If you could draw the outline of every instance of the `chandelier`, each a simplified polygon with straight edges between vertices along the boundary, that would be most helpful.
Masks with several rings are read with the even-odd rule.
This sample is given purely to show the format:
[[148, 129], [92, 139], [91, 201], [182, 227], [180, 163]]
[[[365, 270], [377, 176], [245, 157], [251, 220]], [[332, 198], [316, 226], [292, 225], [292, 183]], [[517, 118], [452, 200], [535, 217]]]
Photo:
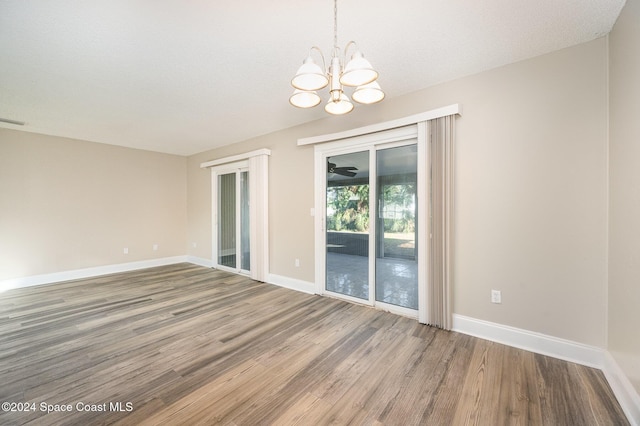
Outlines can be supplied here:
[[[308, 57], [304, 61], [291, 82], [295, 89], [289, 100], [292, 105], [301, 108], [310, 108], [322, 103], [317, 91], [329, 86], [329, 99], [325, 107], [325, 111], [331, 114], [338, 115], [345, 114], [353, 110], [354, 106], [344, 91], [344, 86], [355, 87], [352, 96], [353, 100], [362, 104], [371, 104], [381, 101], [385, 95], [376, 81], [378, 74], [357, 48], [356, 42], [352, 41], [348, 42], [344, 49], [343, 58], [337, 42], [337, 0], [334, 0], [334, 44], [329, 69], [326, 68], [325, 58], [321, 50], [316, 45], [310, 48]], [[315, 51], [319, 53], [323, 64], [322, 68], [315, 62], [311, 55]], [[356, 48], [348, 64], [346, 60], [348, 51], [352, 47]]]

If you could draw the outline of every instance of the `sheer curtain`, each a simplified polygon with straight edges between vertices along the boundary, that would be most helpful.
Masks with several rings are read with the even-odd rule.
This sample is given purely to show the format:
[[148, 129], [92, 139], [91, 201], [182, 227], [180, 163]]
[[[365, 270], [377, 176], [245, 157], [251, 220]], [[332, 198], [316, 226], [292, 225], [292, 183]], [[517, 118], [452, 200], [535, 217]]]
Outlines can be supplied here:
[[454, 135], [455, 115], [451, 115], [427, 121], [427, 132], [429, 148], [431, 182], [431, 232], [429, 268], [428, 277], [429, 281], [427, 298], [428, 302], [428, 324], [448, 330], [452, 328], [451, 301], [451, 290], [453, 279], [453, 244], [454, 172]]

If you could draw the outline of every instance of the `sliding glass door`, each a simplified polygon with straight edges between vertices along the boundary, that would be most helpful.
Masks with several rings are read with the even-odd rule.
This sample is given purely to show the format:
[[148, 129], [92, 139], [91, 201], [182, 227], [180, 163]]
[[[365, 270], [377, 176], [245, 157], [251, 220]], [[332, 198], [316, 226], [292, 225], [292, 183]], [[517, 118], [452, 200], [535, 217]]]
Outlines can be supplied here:
[[247, 170], [240, 169], [226, 173], [222, 172], [217, 175], [217, 198], [216, 249], [217, 267], [227, 268], [237, 272], [249, 273], [251, 268], [250, 261], [250, 230], [249, 197], [249, 182]]
[[262, 149], [202, 163], [201, 168], [211, 168], [211, 213], [212, 251], [211, 266], [237, 273], [241, 273], [259, 281], [267, 281], [269, 273], [268, 190], [269, 173], [268, 162], [271, 150]]
[[354, 152], [326, 154], [325, 203], [325, 291], [347, 299], [372, 305], [391, 306], [404, 312], [417, 312], [418, 307], [417, 216], [417, 144], [414, 140], [370, 146], [366, 149]]

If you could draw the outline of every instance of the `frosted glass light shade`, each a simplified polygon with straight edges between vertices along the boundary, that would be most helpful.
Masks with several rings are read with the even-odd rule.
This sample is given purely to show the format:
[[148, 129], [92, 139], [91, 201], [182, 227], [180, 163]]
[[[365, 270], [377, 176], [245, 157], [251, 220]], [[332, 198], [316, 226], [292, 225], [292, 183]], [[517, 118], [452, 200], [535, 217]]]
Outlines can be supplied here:
[[289, 101], [292, 105], [301, 108], [310, 108], [315, 106], [319, 104], [321, 100], [320, 96], [314, 91], [304, 91], [296, 89], [290, 98]]
[[291, 83], [294, 88], [305, 91], [315, 91], [323, 88], [328, 84], [329, 80], [322, 69], [317, 65], [313, 59], [309, 56], [304, 61], [302, 66], [298, 70], [295, 76], [292, 80]]
[[334, 101], [330, 99], [328, 103], [325, 106], [325, 112], [335, 115], [340, 115], [348, 113], [353, 110], [354, 106], [349, 100], [349, 99], [343, 92], [340, 96], [339, 101]]
[[357, 87], [352, 96], [353, 100], [359, 103], [364, 104], [372, 104], [380, 101], [384, 99], [385, 95], [381, 89], [379, 84], [375, 81], [365, 85]]
[[353, 55], [351, 60], [347, 64], [340, 78], [340, 83], [346, 86], [352, 86], [352, 87], [365, 85], [377, 79], [378, 75], [377, 71], [375, 71], [370, 63], [366, 60], [361, 52], [357, 51]]

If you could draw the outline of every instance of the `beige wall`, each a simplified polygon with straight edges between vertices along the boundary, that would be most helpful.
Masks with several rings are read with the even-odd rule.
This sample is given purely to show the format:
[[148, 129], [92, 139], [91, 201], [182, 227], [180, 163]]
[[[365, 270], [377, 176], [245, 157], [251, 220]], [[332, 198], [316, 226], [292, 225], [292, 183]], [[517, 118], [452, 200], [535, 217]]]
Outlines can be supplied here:
[[640, 0], [628, 0], [609, 38], [610, 58], [610, 166], [609, 307], [608, 326], [609, 350], [640, 393], [640, 199], [640, 97]]
[[[314, 281], [313, 220], [309, 212], [313, 204], [313, 148], [295, 146], [298, 138], [334, 132], [401, 117], [456, 103], [463, 104], [463, 116], [457, 120], [456, 186], [457, 221], [454, 309], [455, 313], [602, 347], [606, 345], [607, 212], [607, 41], [603, 38], [582, 45], [440, 85], [368, 107], [359, 107], [347, 117], [332, 117], [191, 157], [188, 161], [189, 254], [204, 258], [211, 257], [210, 200], [209, 171], [198, 169], [201, 162], [260, 148], [272, 148], [270, 167], [270, 207], [271, 273], [307, 281]], [[490, 289], [501, 289], [503, 304], [490, 304]], [[295, 257], [302, 261], [299, 269], [294, 266]]]
[[[360, 127], [460, 102], [464, 113], [457, 121], [455, 313], [597, 346], [607, 347], [640, 392], [640, 339], [636, 338], [640, 315], [638, 307], [640, 266], [640, 121], [636, 120], [640, 107], [640, 1], [629, 0], [610, 37], [446, 83], [367, 107], [360, 106], [348, 116], [327, 118], [186, 158], [56, 137], [0, 129], [0, 280], [11, 278], [187, 254], [204, 259], [211, 259], [211, 195], [209, 170], [199, 168], [201, 162], [262, 148], [271, 148], [269, 192], [270, 273], [310, 282], [314, 281], [313, 220], [313, 147], [297, 147], [296, 139]], [[490, 289], [501, 289], [503, 304], [490, 304]]]
[[[0, 280], [180, 255], [184, 255], [186, 250], [186, 159], [182, 157], [5, 129], [0, 129]], [[129, 248], [129, 255], [123, 255], [123, 247]], [[153, 244], [158, 244], [158, 251], [153, 250]]]

